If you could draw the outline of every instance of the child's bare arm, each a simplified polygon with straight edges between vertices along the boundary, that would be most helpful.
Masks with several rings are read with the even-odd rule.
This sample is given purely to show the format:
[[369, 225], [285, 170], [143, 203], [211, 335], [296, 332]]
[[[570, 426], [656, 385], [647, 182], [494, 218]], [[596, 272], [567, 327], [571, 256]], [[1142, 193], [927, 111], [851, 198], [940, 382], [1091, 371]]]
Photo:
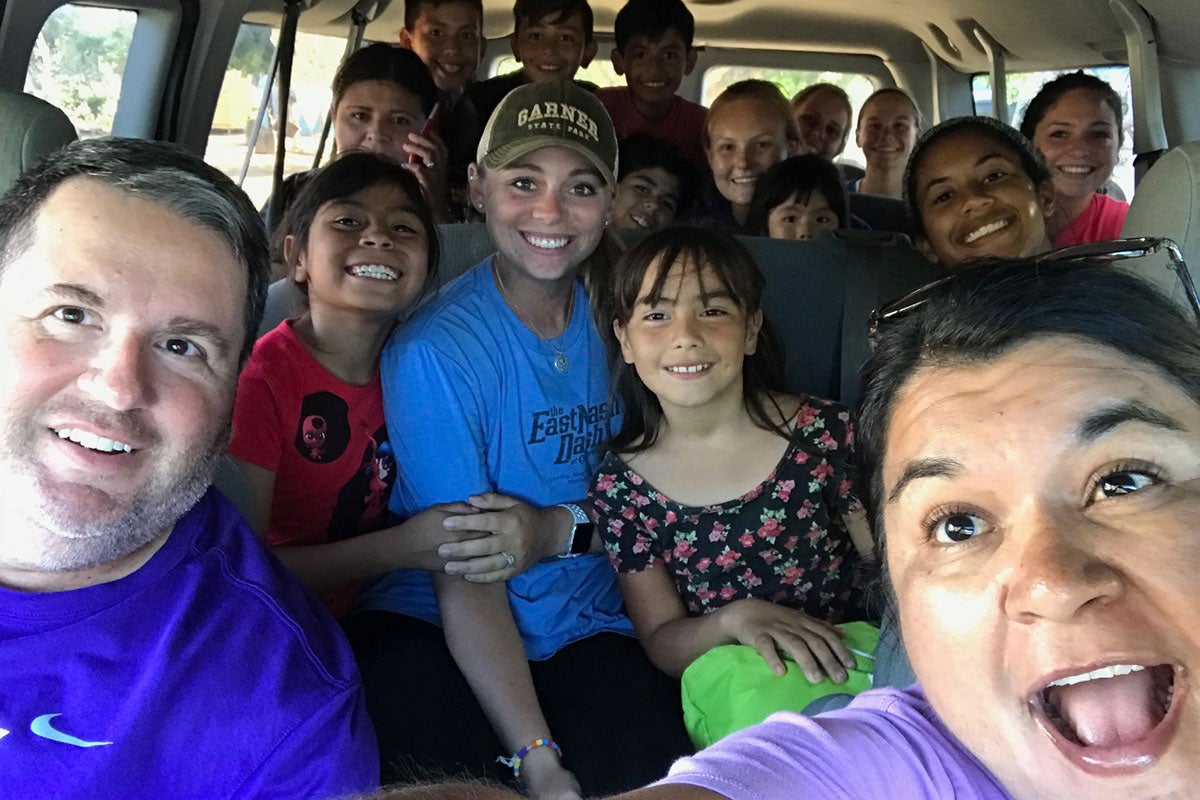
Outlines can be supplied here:
[[739, 643], [756, 647], [773, 671], [782, 675], [786, 668], [779, 651], [789, 654], [814, 683], [826, 675], [839, 682], [846, 679], [845, 669], [855, 663], [836, 628], [826, 622], [810, 617], [802, 612], [762, 600], [748, 599], [735, 601], [711, 613], [690, 618], [666, 569], [658, 565], [640, 572], [620, 574], [620, 583], [628, 613], [650, 659], [667, 674], [678, 678], [690, 664], [710, 649], [724, 644]]
[[[399, 525], [338, 541], [312, 545], [274, 546], [271, 550], [313, 594], [321, 595], [395, 569], [412, 569], [441, 570], [445, 562], [438, 552], [439, 545], [481, 535], [475, 532], [446, 530], [441, 523], [448, 516], [473, 513], [473, 508], [464, 502], [431, 507]], [[253, 464], [234, 460], [245, 479], [251, 499], [251, 506], [246, 511], [247, 519], [260, 537], [266, 539], [275, 483], [275, 473]]]

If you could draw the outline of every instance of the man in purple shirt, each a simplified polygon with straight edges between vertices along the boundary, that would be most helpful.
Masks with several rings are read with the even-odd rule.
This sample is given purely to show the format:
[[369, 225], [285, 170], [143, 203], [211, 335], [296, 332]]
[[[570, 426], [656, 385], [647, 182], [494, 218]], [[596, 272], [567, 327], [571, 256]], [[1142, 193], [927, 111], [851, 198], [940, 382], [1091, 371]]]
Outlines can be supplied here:
[[109, 139], [75, 143], [26, 175], [0, 201], [0, 482], [5, 524], [0, 539], [0, 782], [4, 796], [16, 798], [330, 798], [373, 788], [378, 776], [377, 756], [353, 659], [334, 623], [265, 551], [238, 513], [208, 485], [225, 448], [237, 375], [253, 343], [269, 272], [266, 241], [252, 205], [226, 177], [179, 148], [135, 140]]

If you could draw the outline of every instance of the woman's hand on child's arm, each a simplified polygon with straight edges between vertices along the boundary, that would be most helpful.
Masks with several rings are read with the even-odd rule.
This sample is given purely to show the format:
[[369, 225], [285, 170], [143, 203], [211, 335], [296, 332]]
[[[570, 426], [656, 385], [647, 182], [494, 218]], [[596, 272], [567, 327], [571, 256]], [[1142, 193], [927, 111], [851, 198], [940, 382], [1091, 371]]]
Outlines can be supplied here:
[[446, 545], [487, 535], [470, 529], [451, 529], [444, 524], [447, 519], [476, 513], [476, 509], [464, 501], [430, 506], [389, 531], [391, 535], [386, 556], [389, 563], [399, 563], [398, 568], [418, 569], [442, 572], [445, 562], [439, 550]]
[[[539, 560], [562, 553], [566, 548], [573, 524], [571, 512], [559, 506], [535, 507], [509, 496], [496, 493], [486, 493], [469, 498], [469, 502], [478, 512], [470, 515], [447, 518], [445, 525], [449, 531], [476, 531], [482, 537], [445, 545], [438, 552], [446, 560], [445, 570], [448, 574], [461, 575], [469, 581], [482, 583], [503, 581], [523, 572]], [[511, 565], [504, 554], [512, 557]]]
[[844, 643], [839, 631], [830, 623], [811, 617], [800, 611], [759, 599], [742, 599], [729, 604], [714, 613], [725, 631], [736, 641], [756, 648], [774, 673], [782, 676], [787, 670], [780, 651], [792, 657], [810, 681], [815, 683], [827, 676], [838, 684], [847, 680], [846, 669], [855, 666], [854, 657]]

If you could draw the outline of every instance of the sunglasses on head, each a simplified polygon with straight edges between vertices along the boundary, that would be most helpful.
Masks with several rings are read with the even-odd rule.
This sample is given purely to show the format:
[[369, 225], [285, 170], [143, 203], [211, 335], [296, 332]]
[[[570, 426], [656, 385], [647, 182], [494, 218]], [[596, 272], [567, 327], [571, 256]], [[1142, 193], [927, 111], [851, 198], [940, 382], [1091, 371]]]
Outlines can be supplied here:
[[[1200, 297], [1178, 245], [1168, 238], [1142, 237], [1081, 244], [1049, 251], [1029, 259], [1030, 264], [1035, 267], [1041, 264], [1067, 264], [1078, 262], [1081, 267], [1103, 266], [1162, 253], [1167, 256], [1167, 268], [1175, 274], [1178, 285], [1182, 287], [1196, 324], [1200, 327]], [[873, 347], [882, 326], [903, 317], [922, 306], [944, 285], [955, 279], [952, 275], [927, 284], [886, 303], [871, 313], [868, 320], [869, 341]], [[966, 269], [989, 269], [989, 263]]]

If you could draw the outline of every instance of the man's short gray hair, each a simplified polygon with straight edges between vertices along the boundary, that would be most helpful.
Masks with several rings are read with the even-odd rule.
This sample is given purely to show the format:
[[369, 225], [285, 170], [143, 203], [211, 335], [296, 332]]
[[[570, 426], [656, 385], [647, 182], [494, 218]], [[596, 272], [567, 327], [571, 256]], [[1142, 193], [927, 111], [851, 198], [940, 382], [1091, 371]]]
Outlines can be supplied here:
[[22, 175], [10, 190], [0, 197], [0, 272], [31, 243], [38, 211], [53, 191], [64, 182], [75, 177], [89, 177], [117, 189], [170, 208], [184, 218], [220, 236], [247, 271], [247, 292], [243, 319], [246, 332], [239, 362], [244, 363], [253, 347], [262, 314], [270, 272], [268, 243], [261, 219], [245, 193], [224, 174], [179, 146], [137, 139], [103, 138], [75, 142], [46, 158], [41, 164]]

